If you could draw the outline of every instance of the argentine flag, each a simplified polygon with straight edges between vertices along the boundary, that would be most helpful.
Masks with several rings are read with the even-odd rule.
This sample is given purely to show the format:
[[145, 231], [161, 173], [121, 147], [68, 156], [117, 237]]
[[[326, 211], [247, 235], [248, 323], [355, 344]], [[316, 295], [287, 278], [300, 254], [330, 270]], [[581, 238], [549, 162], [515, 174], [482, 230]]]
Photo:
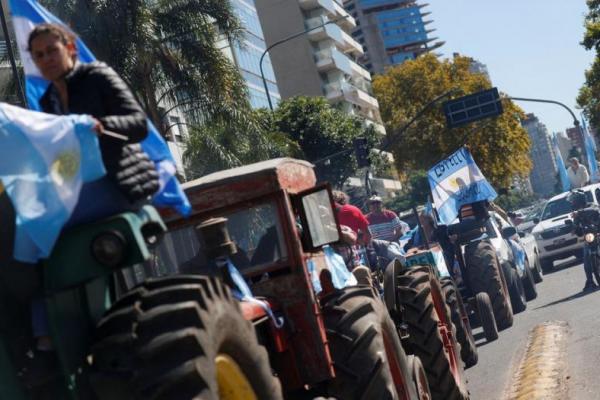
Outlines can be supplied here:
[[559, 175], [562, 191], [566, 192], [570, 190], [571, 186], [566, 167], [559, 148], [557, 135], [555, 132], [552, 136], [552, 143], [554, 155]]
[[[9, 0], [10, 8], [20, 54], [26, 77], [26, 95], [29, 109], [41, 110], [39, 101], [49, 86], [49, 82], [42, 78], [41, 74], [35, 65], [27, 49], [29, 33], [39, 23], [53, 23], [68, 27], [35, 0]], [[153, 200], [154, 204], [158, 207], [173, 207], [182, 215], [188, 215], [191, 210], [190, 204], [175, 175], [176, 171], [175, 163], [166, 143], [151, 122], [148, 121], [149, 132], [147, 138], [141, 143], [144, 150], [154, 162], [160, 177], [160, 189]], [[92, 53], [78, 37], [77, 42], [79, 60], [83, 62], [91, 62], [96, 60]]]
[[498, 195], [482, 174], [468, 150], [464, 147], [437, 164], [429, 170], [428, 177], [434, 204], [438, 212], [440, 221], [446, 225], [451, 224], [458, 215], [462, 206], [479, 201], [495, 199]]
[[95, 122], [91, 117], [82, 115], [58, 116], [24, 109], [6, 104], [0, 102], [0, 174], [5, 189], [17, 213], [14, 258], [20, 261], [34, 263], [40, 259], [48, 257], [63, 227], [70, 217], [77, 203], [82, 185], [100, 178], [106, 174], [102, 160], [97, 136], [93, 130]]
[[596, 144], [587, 127], [585, 119], [582, 114], [583, 129], [585, 152], [586, 150], [586, 157], [588, 161], [589, 173], [591, 182], [595, 183], [600, 181], [600, 174], [596, 157], [596, 153], [597, 149]]

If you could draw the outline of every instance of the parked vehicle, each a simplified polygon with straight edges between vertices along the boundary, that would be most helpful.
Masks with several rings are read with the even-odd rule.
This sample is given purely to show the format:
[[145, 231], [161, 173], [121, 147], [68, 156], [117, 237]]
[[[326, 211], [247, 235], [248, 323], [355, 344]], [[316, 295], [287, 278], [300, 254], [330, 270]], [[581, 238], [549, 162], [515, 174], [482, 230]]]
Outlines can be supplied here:
[[[565, 192], [551, 198], [546, 204], [542, 212], [539, 222], [532, 231], [538, 245], [541, 267], [545, 272], [549, 272], [553, 269], [554, 261], [574, 256], [581, 259], [583, 255], [584, 238], [578, 238], [566, 224], [567, 220], [572, 220], [571, 215], [572, 209], [570, 204], [567, 199], [569, 192]], [[581, 188], [586, 194], [588, 202], [598, 204], [600, 203], [600, 184], [593, 184]]]

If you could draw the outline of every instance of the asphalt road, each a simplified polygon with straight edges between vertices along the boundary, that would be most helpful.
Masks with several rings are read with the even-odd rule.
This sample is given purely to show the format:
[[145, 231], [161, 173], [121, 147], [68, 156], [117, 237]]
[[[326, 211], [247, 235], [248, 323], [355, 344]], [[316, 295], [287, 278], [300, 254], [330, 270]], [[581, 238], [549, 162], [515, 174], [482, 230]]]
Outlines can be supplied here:
[[569, 324], [566, 351], [567, 369], [566, 373], [567, 399], [578, 400], [600, 400], [600, 373], [598, 367], [600, 363], [600, 290], [582, 293], [584, 278], [583, 265], [573, 262], [559, 262], [555, 267], [555, 271], [544, 276], [544, 281], [538, 285], [538, 298], [528, 303], [527, 310], [515, 316], [513, 327], [501, 332], [498, 340], [487, 344], [480, 327], [473, 331], [479, 348], [479, 364], [467, 370], [468, 384], [472, 400], [505, 400], [513, 382], [514, 371], [518, 366], [526, 347], [529, 331], [537, 325], [549, 321], [565, 321]]

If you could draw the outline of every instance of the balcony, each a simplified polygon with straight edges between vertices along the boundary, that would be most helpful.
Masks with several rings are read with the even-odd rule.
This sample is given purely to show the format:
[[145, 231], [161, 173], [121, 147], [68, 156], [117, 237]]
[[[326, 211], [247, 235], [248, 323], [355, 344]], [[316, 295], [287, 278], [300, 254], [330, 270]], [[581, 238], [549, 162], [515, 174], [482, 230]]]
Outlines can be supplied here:
[[319, 51], [314, 54], [316, 65], [319, 72], [328, 72], [334, 69], [337, 69], [350, 76], [358, 76], [369, 81], [371, 80], [371, 76], [369, 72], [352, 60], [345, 54], [334, 47], [330, 47]]
[[343, 31], [341, 35], [343, 40], [342, 44], [340, 44], [341, 48], [347, 53], [352, 54], [357, 57], [364, 55], [364, 51], [362, 45], [358, 42], [350, 35]]
[[309, 41], [318, 42], [329, 39], [333, 40], [339, 48], [346, 52], [358, 57], [362, 56], [364, 53], [362, 46], [350, 35], [343, 30], [337, 25], [333, 23], [321, 26], [330, 20], [324, 16], [322, 17], [317, 17], [309, 19], [305, 21], [305, 27], [308, 29], [313, 29], [322, 26], [321, 28], [316, 29], [309, 32], [308, 35]]
[[307, 11], [311, 11], [320, 8], [326, 11], [327, 15], [333, 19], [336, 18], [340, 18], [344, 17], [344, 19], [340, 20], [340, 24], [346, 29], [350, 30], [354, 29], [357, 25], [355, 20], [344, 8], [341, 4], [334, 0], [299, 0], [299, 4], [302, 10]]
[[314, 55], [318, 71], [324, 73], [337, 69], [343, 72], [347, 75], [353, 75], [352, 61], [344, 54], [334, 47], [333, 47], [316, 52]]
[[349, 75], [358, 75], [370, 81], [371, 79], [371, 74], [364, 68], [355, 62], [349, 59], [348, 60], [351, 66], [352, 74]]
[[375, 120], [375, 115], [372, 110], [378, 110], [379, 105], [377, 100], [368, 93], [360, 88], [355, 86], [348, 82], [343, 81], [329, 84], [324, 86], [325, 95], [328, 100], [333, 103], [341, 101], [346, 101], [361, 107], [365, 112], [360, 114], [368, 119]]

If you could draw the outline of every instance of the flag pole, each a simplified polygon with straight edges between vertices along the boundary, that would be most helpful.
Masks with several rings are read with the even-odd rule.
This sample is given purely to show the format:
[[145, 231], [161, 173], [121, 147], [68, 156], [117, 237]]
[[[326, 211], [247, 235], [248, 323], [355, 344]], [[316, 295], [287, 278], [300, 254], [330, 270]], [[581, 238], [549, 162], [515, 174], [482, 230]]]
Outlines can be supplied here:
[[22, 85], [18, 72], [18, 70], [11, 43], [5, 14], [3, 1], [0, 0], [0, 20], [2, 27], [8, 55], [10, 61], [13, 74], [15, 80], [17, 84], [20, 99], [22, 104], [20, 104], [26, 108], [27, 104]]

